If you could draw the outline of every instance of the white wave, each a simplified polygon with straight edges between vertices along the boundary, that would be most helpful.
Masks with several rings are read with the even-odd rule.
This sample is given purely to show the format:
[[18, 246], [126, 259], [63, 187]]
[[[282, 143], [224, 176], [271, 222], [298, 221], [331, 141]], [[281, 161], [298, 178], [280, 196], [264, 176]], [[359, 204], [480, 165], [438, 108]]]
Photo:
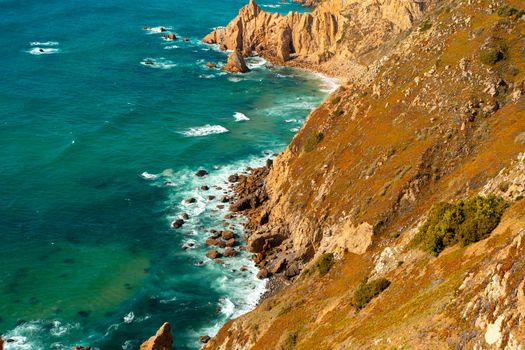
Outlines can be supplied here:
[[[152, 34], [165, 32], [172, 29], [172, 27], [168, 26], [158, 26], [156, 27], [148, 27], [143, 29], [147, 32], [149, 33], [147, 34]], [[163, 29], [165, 30], [162, 30]]]
[[68, 333], [70, 330], [75, 329], [79, 329], [80, 327], [81, 326], [77, 323], [73, 324], [67, 324], [63, 325], [60, 321], [53, 321], [53, 326], [50, 330], [51, 335], [55, 336], [56, 337], [60, 337]]
[[240, 112], [235, 112], [234, 115], [235, 120], [238, 122], [242, 121], [246, 121], [250, 120], [246, 115]]
[[297, 119], [287, 119], [283, 122], [286, 123], [296, 123], [300, 121]]
[[276, 4], [264, 4], [266, 5], [261, 5], [262, 7], [269, 8], [278, 8], [282, 5]]
[[235, 76], [230, 76], [229, 78], [228, 76], [228, 80], [235, 83], [242, 81], [242, 78]]
[[267, 61], [263, 58], [259, 56], [250, 56], [245, 59], [247, 67], [253, 70], [258, 68], [263, 67], [267, 64]]
[[196, 241], [192, 239], [187, 239], [189, 240], [185, 240], [182, 245], [182, 248], [186, 250], [189, 249], [195, 249], [196, 247]]
[[226, 316], [226, 317], [230, 318], [233, 314], [235, 310], [235, 306], [234, 304], [229, 298], [225, 297], [226, 298], [220, 298], [219, 302], [220, 308], [220, 312]]
[[216, 75], [212, 74], [201, 74], [200, 73], [199, 78], [204, 79], [211, 79], [216, 77]]
[[321, 80], [321, 86], [320, 91], [328, 93], [330, 93], [336, 90], [340, 85], [340, 83], [338, 79], [329, 77], [321, 73], [314, 73], [315, 76]]
[[161, 299], [159, 302], [159, 303], [164, 304], [168, 304], [176, 301], [177, 299], [177, 297], [171, 297], [173, 298], [165, 299]]
[[154, 180], [158, 178], [158, 175], [153, 174], [146, 172], [142, 172], [140, 176], [145, 179], [150, 180]]
[[193, 137], [198, 137], [205, 136], [213, 134], [219, 134], [229, 132], [229, 130], [224, 127], [220, 125], [212, 125], [208, 124], [203, 126], [190, 128], [182, 133], [186, 136]]
[[170, 50], [179, 48], [179, 46], [175, 45], [167, 45], [169, 46], [165, 46], [164, 49], [166, 50]]
[[296, 132], [297, 132], [301, 129], [297, 127], [295, 128], [291, 128], [290, 131], [295, 133]]
[[170, 69], [176, 66], [174, 62], [169, 60], [162, 57], [157, 59], [151, 58], [147, 58], [141, 61], [140, 63], [145, 66], [147, 67], [159, 69]]
[[130, 311], [127, 315], [126, 314], [123, 318], [124, 323], [128, 324], [132, 322], [133, 322], [133, 321], [135, 317], [134, 313], [133, 312], [132, 310], [131, 313]]
[[53, 41], [48, 41], [44, 42], [34, 41], [35, 42], [30, 42], [30, 46], [58, 46], [59, 44], [59, 42]]
[[48, 48], [36, 47], [29, 50], [28, 53], [35, 55], [54, 54], [60, 52], [60, 50], [55, 48]]

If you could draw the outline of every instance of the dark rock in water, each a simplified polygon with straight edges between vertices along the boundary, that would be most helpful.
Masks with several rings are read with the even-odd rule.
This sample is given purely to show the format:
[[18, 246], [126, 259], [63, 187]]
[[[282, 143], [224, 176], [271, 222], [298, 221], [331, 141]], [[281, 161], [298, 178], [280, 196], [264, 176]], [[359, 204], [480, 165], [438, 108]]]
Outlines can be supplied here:
[[175, 40], [177, 39], [176, 35], [172, 33], [169, 33], [162, 36], [167, 40]]
[[269, 273], [268, 270], [267, 270], [263, 268], [263, 269], [260, 270], [257, 274], [257, 278], [262, 279], [267, 278], [269, 277]]
[[248, 267], [244, 265], [243, 264], [240, 268], [240, 271], [243, 272], [248, 270]]
[[213, 195], [209, 195], [208, 198], [208, 200], [213, 200], [217, 197]]
[[216, 259], [222, 257], [222, 254], [215, 250], [211, 250], [206, 253], [206, 256], [211, 259]]
[[225, 195], [221, 197], [220, 202], [225, 203], [229, 202], [230, 200], [229, 196]]
[[189, 204], [197, 202], [196, 201], [196, 199], [192, 197], [190, 198], [188, 198], [184, 200], [184, 202]]
[[199, 339], [202, 343], [207, 343], [211, 338], [207, 335], [202, 335], [204, 336], [200, 336]]
[[225, 215], [224, 218], [225, 219], [229, 220], [233, 218], [234, 216], [234, 214], [233, 213], [229, 213]]
[[7, 343], [12, 343], [16, 341], [17, 340], [9, 338], [7, 339], [6, 340]]
[[222, 231], [221, 234], [222, 238], [226, 240], [228, 240], [232, 238], [234, 238], [234, 233], [231, 231]]
[[188, 220], [189, 219], [189, 215], [187, 213], [183, 213], [181, 216], [183, 220]]
[[160, 32], [165, 32], [168, 30], [166, 28], [162, 27], [160, 27]]
[[202, 170], [197, 171], [195, 174], [195, 176], [199, 177], [203, 177], [209, 174], [208, 173], [206, 170], [200, 169]]
[[225, 249], [223, 255], [226, 257], [234, 257], [238, 254], [237, 253], [233, 248], [229, 247]]
[[154, 62], [149, 60], [147, 61], [145, 61], [144, 64], [149, 65], [154, 65]]
[[156, 333], [155, 335], [151, 337], [140, 346], [140, 350], [172, 350], [173, 344], [173, 338], [171, 332], [171, 325], [166, 321]]
[[206, 191], [207, 191], [209, 190], [209, 186], [203, 185], [205, 186], [201, 186], [201, 190]]
[[199, 266], [199, 267], [204, 265], [204, 261], [201, 260], [194, 263], [195, 266]]
[[219, 209], [223, 209], [224, 207], [224, 205], [217, 205], [218, 210]]
[[224, 261], [220, 259], [216, 259], [215, 261], [214, 259], [215, 263], [222, 265], [224, 264]]
[[226, 241], [226, 244], [225, 242], [226, 247], [233, 247], [235, 244], [235, 239], [233, 238], [230, 239]]
[[143, 29], [146, 30], [151, 30], [151, 27], [149, 26], [144, 26]]
[[172, 223], [172, 227], [176, 229], [179, 228], [184, 224], [184, 220], [182, 219], [178, 219], [176, 220]]
[[90, 311], [86, 311], [82, 310], [78, 312], [78, 315], [82, 317], [88, 317], [90, 313], [88, 312]]
[[237, 174], [233, 174], [228, 177], [228, 181], [231, 183], [234, 183], [239, 181], [239, 175]]
[[244, 73], [250, 71], [250, 70], [247, 66], [243, 57], [239, 50], [234, 51], [236, 52], [231, 53], [228, 57], [226, 65], [223, 68], [223, 70], [228, 71], [235, 73]]
[[207, 62], [206, 67], [211, 68], [216, 68], [216, 64], [215, 64], [211, 62]]
[[266, 168], [270, 169], [273, 165], [273, 160], [271, 159], [267, 159], [266, 164]]
[[72, 350], [91, 350], [91, 347], [87, 346], [88, 347], [80, 346], [76, 345], [78, 346], [74, 346], [73, 345]]
[[189, 39], [187, 38], [183, 38], [184, 43], [185, 42], [189, 42]]
[[208, 238], [205, 242], [206, 245], [211, 246], [215, 246], [217, 245], [219, 241], [217, 239], [213, 238]]

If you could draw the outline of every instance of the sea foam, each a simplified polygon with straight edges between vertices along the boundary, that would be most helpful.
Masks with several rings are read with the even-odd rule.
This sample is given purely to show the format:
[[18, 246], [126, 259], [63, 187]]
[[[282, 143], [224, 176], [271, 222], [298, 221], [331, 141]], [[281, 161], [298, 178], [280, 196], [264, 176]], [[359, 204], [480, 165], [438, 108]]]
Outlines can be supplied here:
[[233, 116], [237, 122], [246, 121], [250, 120], [246, 115], [240, 112], [235, 112]]
[[182, 133], [184, 135], [190, 137], [200, 137], [209, 135], [214, 134], [219, 134], [229, 132], [229, 130], [224, 127], [220, 125], [212, 125], [208, 124], [203, 126], [190, 128]]
[[56, 48], [49, 48], [39, 47], [35, 47], [31, 49], [27, 52], [33, 55], [39, 55], [54, 54], [60, 52], [60, 50]]

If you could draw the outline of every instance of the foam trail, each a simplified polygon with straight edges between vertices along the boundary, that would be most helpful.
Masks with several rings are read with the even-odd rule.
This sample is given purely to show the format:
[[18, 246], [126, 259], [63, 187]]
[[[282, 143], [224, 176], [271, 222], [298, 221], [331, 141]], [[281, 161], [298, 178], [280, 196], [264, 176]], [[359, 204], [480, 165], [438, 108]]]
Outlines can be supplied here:
[[61, 50], [54, 48], [50, 48], [36, 47], [30, 50], [27, 52], [33, 55], [39, 55], [54, 54], [59, 52]]
[[186, 136], [193, 137], [200, 137], [209, 135], [214, 134], [219, 134], [229, 132], [229, 130], [224, 127], [220, 125], [212, 125], [208, 124], [203, 126], [190, 128], [182, 133]]
[[59, 45], [59, 42], [53, 41], [48, 41], [44, 42], [34, 41], [35, 42], [30, 42], [30, 46], [55, 46]]

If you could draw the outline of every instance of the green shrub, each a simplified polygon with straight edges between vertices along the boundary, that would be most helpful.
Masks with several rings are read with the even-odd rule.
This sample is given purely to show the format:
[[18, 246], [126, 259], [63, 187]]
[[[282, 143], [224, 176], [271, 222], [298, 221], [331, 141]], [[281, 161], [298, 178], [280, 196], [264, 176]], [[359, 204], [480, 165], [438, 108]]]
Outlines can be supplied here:
[[388, 288], [391, 282], [385, 278], [381, 278], [370, 281], [364, 280], [358, 287], [354, 293], [353, 302], [354, 306], [359, 310], [365, 307], [371, 300], [379, 295], [383, 291]]
[[323, 276], [327, 274], [331, 268], [333, 264], [333, 254], [331, 253], [325, 253], [319, 257], [315, 264], [316, 267], [319, 271], [320, 276]]
[[503, 17], [509, 17], [513, 16], [520, 17], [524, 14], [524, 11], [508, 5], [501, 5], [497, 10], [497, 12], [498, 16]]
[[310, 135], [306, 140], [304, 147], [304, 151], [308, 152], [312, 151], [318, 143], [322, 141], [324, 137], [324, 133], [317, 131], [313, 131]]
[[341, 98], [340, 96], [338, 96], [334, 97], [331, 101], [331, 104], [334, 106], [338, 104], [340, 102]]
[[293, 306], [289, 305], [285, 307], [280, 310], [277, 316], [280, 317], [285, 315], [291, 311]]
[[332, 114], [336, 117], [338, 117], [344, 114], [344, 110], [343, 110], [339, 108], [340, 109], [338, 109]]
[[482, 50], [479, 55], [480, 62], [486, 65], [493, 65], [499, 61], [503, 60], [506, 56], [504, 51], [500, 48], [489, 48]]
[[454, 203], [439, 203], [432, 208], [426, 221], [420, 229], [412, 243], [437, 256], [443, 250], [447, 247], [459, 243], [464, 246], [478, 241], [488, 236], [496, 227], [499, 223], [504, 211], [507, 207], [507, 203], [500, 197], [491, 195], [486, 197], [477, 196], [467, 200], [461, 200]]
[[297, 344], [298, 336], [297, 332], [291, 332], [290, 334], [289, 332], [281, 346], [281, 350], [291, 350], [295, 349]]
[[427, 19], [420, 23], [419, 30], [420, 32], [424, 32], [428, 30], [432, 27], [432, 22], [428, 19]]

